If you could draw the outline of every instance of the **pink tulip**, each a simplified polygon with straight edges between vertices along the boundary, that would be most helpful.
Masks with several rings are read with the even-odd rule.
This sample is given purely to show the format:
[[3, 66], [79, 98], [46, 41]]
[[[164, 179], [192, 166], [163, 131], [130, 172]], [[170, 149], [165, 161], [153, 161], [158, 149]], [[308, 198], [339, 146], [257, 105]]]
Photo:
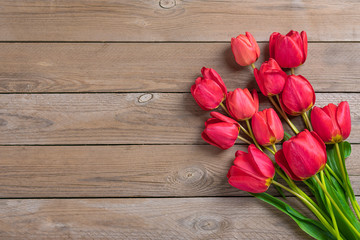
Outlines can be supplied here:
[[272, 145], [281, 141], [284, 136], [284, 132], [282, 124], [279, 118], [274, 109], [270, 108], [256, 113], [252, 118], [252, 126], [254, 135], [258, 143], [263, 146], [267, 146]]
[[308, 130], [304, 130], [297, 135], [291, 138], [283, 143], [283, 149], [279, 150], [275, 155], [276, 162], [293, 180], [300, 181], [307, 179], [316, 174], [324, 168], [327, 161], [327, 157], [326, 148], [324, 143], [318, 135], [314, 132], [309, 132]]
[[282, 93], [281, 94], [281, 104], [286, 113], [290, 115], [296, 116], [301, 114], [311, 109], [314, 104], [316, 99], [315, 97], [315, 93], [313, 88], [307, 79], [300, 75], [289, 75], [287, 79]]
[[270, 57], [275, 59], [281, 67], [286, 68], [293, 68], [297, 67], [305, 62], [307, 55], [307, 35], [305, 31], [302, 31], [300, 35], [297, 31], [291, 30], [287, 35], [283, 35], [275, 31], [270, 37], [269, 43], [269, 47]]
[[287, 74], [283, 71], [274, 59], [270, 58], [269, 61], [264, 62], [261, 66], [259, 70], [255, 68], [254, 71], [255, 78], [260, 89], [263, 95], [268, 96], [277, 95], [281, 93], [284, 87], [286, 78], [287, 78]]
[[216, 146], [222, 149], [227, 149], [233, 146], [236, 141], [240, 131], [240, 126], [238, 122], [217, 112], [211, 112], [210, 114], [213, 118], [208, 119], [205, 123], [205, 129], [202, 133], [202, 138], [207, 142], [212, 145]]
[[237, 63], [242, 66], [246, 66], [250, 65], [255, 62], [258, 58], [260, 54], [260, 50], [258, 45], [256, 41], [252, 35], [248, 32], [246, 32], [246, 36], [242, 34], [241, 34], [235, 38], [231, 38], [231, 48]]
[[227, 93], [227, 89], [223, 81], [218, 73], [214, 69], [208, 68], [203, 67], [201, 71], [203, 76], [196, 79], [195, 84], [191, 88], [191, 93], [195, 100], [198, 104], [203, 110], [211, 110], [217, 108], [220, 104], [225, 98]]
[[232, 117], [238, 121], [250, 119], [258, 110], [259, 106], [259, 102], [258, 95], [256, 91], [257, 90], [253, 90], [251, 95], [248, 89], [242, 89], [238, 88], [233, 91], [234, 92], [228, 92], [226, 102], [227, 108]]
[[325, 143], [338, 143], [348, 138], [350, 134], [351, 130], [351, 121], [349, 103], [345, 101], [340, 103], [338, 107], [331, 103], [325, 107], [321, 108], [315, 106], [311, 113], [311, 122], [314, 130], [320, 137]]
[[237, 151], [235, 157], [234, 164], [229, 170], [227, 175], [229, 184], [241, 190], [253, 193], [258, 193], [265, 192], [269, 187], [272, 181], [275, 174], [275, 169], [273, 164], [270, 158], [266, 154], [262, 152], [258, 149], [253, 144], [248, 147], [248, 153], [241, 151]]

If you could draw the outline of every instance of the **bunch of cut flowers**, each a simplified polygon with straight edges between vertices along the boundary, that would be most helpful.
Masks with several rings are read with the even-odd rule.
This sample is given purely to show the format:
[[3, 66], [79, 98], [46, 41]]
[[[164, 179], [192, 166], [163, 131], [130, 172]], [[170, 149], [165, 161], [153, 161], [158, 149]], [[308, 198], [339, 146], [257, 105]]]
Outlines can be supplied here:
[[[236, 62], [242, 66], [251, 66], [256, 81], [262, 94], [268, 98], [274, 108], [270, 108], [259, 111], [258, 91], [238, 88], [229, 92], [220, 75], [212, 68], [201, 68], [202, 77], [197, 78], [191, 90], [194, 99], [202, 109], [207, 111], [220, 109], [223, 114], [218, 111], [211, 111], [211, 118], [205, 122], [205, 128], [201, 136], [207, 142], [222, 149], [231, 148], [237, 140], [249, 144], [247, 152], [236, 150], [234, 162], [227, 174], [229, 184], [254, 196], [272, 205], [292, 218], [304, 232], [317, 239], [360, 239], [360, 207], [355, 197], [345, 165], [345, 159], [351, 154], [351, 145], [345, 141], [350, 136], [351, 124], [349, 104], [345, 101], [335, 104], [331, 103], [323, 107], [314, 106], [316, 97], [313, 87], [304, 76], [295, 74], [295, 68], [303, 64], [307, 57], [307, 32], [290, 31], [286, 36], [276, 32], [270, 36], [269, 45], [270, 58], [257, 69], [255, 64], [260, 54], [259, 46], [253, 36], [247, 32], [231, 39], [231, 46]], [[284, 191], [296, 197], [312, 212], [313, 216], [305, 216], [287, 203]], [[300, 116], [304, 122], [305, 129], [299, 129], [291, 121]], [[275, 187], [279, 197], [272, 196], [266, 192], [271, 185]], [[291, 132], [285, 132], [280, 118], [288, 125]], [[285, 72], [290, 70], [290, 76]]]

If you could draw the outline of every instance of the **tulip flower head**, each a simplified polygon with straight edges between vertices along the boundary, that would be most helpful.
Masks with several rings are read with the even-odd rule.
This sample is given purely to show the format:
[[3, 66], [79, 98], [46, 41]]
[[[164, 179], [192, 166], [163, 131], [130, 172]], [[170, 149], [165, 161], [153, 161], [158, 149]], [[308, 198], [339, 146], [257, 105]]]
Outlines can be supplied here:
[[258, 45], [256, 41], [252, 35], [248, 32], [246, 32], [246, 35], [241, 34], [235, 38], [231, 38], [231, 48], [237, 63], [242, 66], [247, 66], [253, 64], [258, 58], [260, 54], [260, 50]]
[[201, 71], [203, 76], [196, 79], [195, 84], [191, 88], [191, 93], [195, 100], [198, 104], [203, 110], [211, 110], [217, 108], [220, 104], [225, 98], [227, 93], [227, 89], [223, 81], [218, 73], [214, 69], [208, 68], [203, 67]]
[[305, 62], [307, 55], [307, 35], [305, 31], [302, 31], [300, 35], [297, 31], [291, 30], [287, 35], [283, 35], [275, 31], [270, 37], [269, 44], [269, 49], [270, 57], [275, 59], [282, 68], [293, 68], [297, 67]]
[[205, 129], [201, 135], [204, 140], [210, 144], [218, 147], [222, 149], [227, 149], [233, 146], [236, 141], [240, 131], [240, 126], [238, 122], [217, 112], [211, 112], [210, 114], [213, 118], [208, 119], [205, 123]]
[[291, 138], [283, 143], [283, 149], [279, 150], [275, 155], [275, 159], [277, 163], [293, 180], [300, 181], [305, 180], [316, 174], [324, 168], [327, 161], [327, 157], [326, 148], [324, 143], [318, 135], [314, 132], [309, 132], [308, 130], [304, 130], [297, 135]]
[[254, 135], [258, 143], [263, 146], [267, 146], [272, 145], [281, 141], [284, 136], [284, 132], [282, 124], [280, 119], [273, 108], [269, 108], [259, 112], [255, 113], [252, 119], [252, 126]]
[[287, 78], [287, 74], [285, 73], [274, 59], [270, 58], [269, 61], [264, 62], [261, 66], [259, 70], [255, 68], [254, 71], [255, 78], [262, 94], [266, 96], [270, 96], [277, 95], [281, 93], [284, 87], [286, 78]]
[[253, 193], [261, 193], [266, 191], [269, 187], [272, 181], [275, 174], [275, 169], [273, 164], [270, 158], [264, 153], [258, 149], [253, 144], [248, 147], [248, 153], [241, 151], [237, 151], [235, 155], [234, 165], [230, 169], [227, 175], [229, 184], [241, 190]]
[[311, 109], [314, 104], [316, 99], [314, 90], [312, 86], [307, 79], [300, 75], [288, 75], [283, 91], [281, 94], [281, 104], [286, 113], [290, 115], [296, 116], [301, 114]]
[[314, 131], [316, 132], [325, 143], [338, 143], [348, 138], [350, 134], [351, 130], [351, 123], [350, 110], [348, 102], [344, 101], [337, 106], [331, 103], [325, 107], [321, 108], [315, 106], [311, 113], [311, 120]]
[[258, 110], [259, 106], [259, 102], [258, 95], [255, 89], [252, 92], [252, 96], [247, 88], [243, 89], [238, 88], [233, 91], [234, 92], [229, 92], [227, 95], [226, 102], [227, 108], [231, 116], [238, 121], [250, 119]]

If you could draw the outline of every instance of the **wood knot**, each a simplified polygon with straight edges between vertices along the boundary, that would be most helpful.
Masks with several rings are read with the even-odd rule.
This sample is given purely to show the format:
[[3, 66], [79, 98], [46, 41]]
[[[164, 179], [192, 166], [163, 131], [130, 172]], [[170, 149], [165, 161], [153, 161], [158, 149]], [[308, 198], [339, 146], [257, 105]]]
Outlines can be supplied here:
[[159, 3], [160, 7], [165, 8], [163, 9], [168, 9], [172, 8], [176, 6], [176, 1], [174, 0], [160, 0]]
[[153, 98], [153, 94], [147, 93], [148, 94], [144, 94], [138, 97], [138, 102], [141, 103], [145, 103], [149, 101]]
[[205, 171], [197, 167], [187, 167], [189, 168], [182, 169], [179, 171], [178, 172], [178, 179], [180, 182], [192, 184], [190, 183], [196, 183], [204, 179], [205, 175]]

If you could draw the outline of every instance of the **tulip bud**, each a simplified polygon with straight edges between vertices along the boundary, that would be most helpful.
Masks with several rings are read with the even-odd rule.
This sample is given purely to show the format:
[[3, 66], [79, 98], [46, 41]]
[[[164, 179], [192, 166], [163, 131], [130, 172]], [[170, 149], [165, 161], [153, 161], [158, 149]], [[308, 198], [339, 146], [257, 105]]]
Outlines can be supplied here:
[[258, 143], [263, 146], [267, 146], [272, 145], [281, 141], [284, 136], [284, 132], [282, 124], [280, 119], [276, 113], [274, 109], [271, 108], [255, 113], [252, 119], [252, 126], [254, 135]]
[[241, 34], [235, 38], [231, 38], [231, 48], [237, 63], [242, 66], [246, 66], [250, 65], [255, 62], [258, 58], [260, 54], [260, 50], [258, 45], [256, 41], [252, 35], [248, 32], [246, 32], [246, 36]]
[[261, 193], [266, 191], [269, 187], [272, 181], [275, 174], [275, 169], [273, 164], [270, 158], [266, 154], [262, 152], [258, 149], [253, 144], [248, 147], [248, 153], [241, 151], [237, 151], [235, 155], [234, 165], [230, 169], [227, 175], [229, 184], [241, 190], [253, 193]]
[[322, 108], [316, 107], [315, 106], [311, 112], [311, 122], [314, 130], [320, 137], [325, 143], [338, 143], [348, 138], [350, 134], [351, 128], [351, 122], [350, 111], [348, 102], [345, 101], [340, 103], [338, 107], [332, 103]]
[[289, 75], [287, 79], [282, 93], [281, 94], [281, 104], [286, 113], [290, 115], [296, 116], [301, 114], [311, 109], [315, 102], [315, 93], [312, 86], [307, 79], [300, 75]]
[[234, 92], [229, 92], [227, 95], [226, 102], [227, 108], [232, 117], [238, 121], [250, 119], [258, 110], [259, 106], [259, 102], [258, 95], [256, 91], [257, 90], [253, 90], [251, 95], [248, 89], [242, 89], [238, 88], [233, 91]]
[[208, 119], [205, 123], [205, 129], [201, 135], [204, 140], [210, 144], [218, 147], [225, 150], [233, 146], [236, 141], [240, 131], [240, 126], [238, 122], [217, 112], [211, 112], [210, 114], [213, 118]]
[[324, 168], [327, 161], [327, 157], [326, 148], [324, 143], [318, 135], [314, 132], [309, 132], [308, 130], [304, 130], [297, 135], [291, 138], [283, 143], [283, 149], [279, 150], [275, 155], [276, 162], [293, 180], [300, 181], [307, 179], [316, 174]]
[[282, 70], [278, 64], [274, 59], [270, 58], [269, 61], [264, 62], [261, 66], [259, 70], [255, 68], [254, 71], [255, 78], [260, 89], [263, 95], [268, 96], [277, 95], [281, 93], [284, 87], [285, 81], [287, 77], [287, 74]]
[[191, 93], [195, 100], [198, 104], [203, 110], [211, 110], [217, 108], [220, 104], [225, 98], [227, 91], [227, 89], [223, 81], [218, 73], [214, 69], [208, 68], [203, 67], [201, 71], [203, 76], [196, 79], [195, 84], [191, 88]]
[[283, 35], [275, 31], [270, 37], [269, 44], [269, 49], [270, 57], [275, 59], [281, 67], [286, 68], [293, 68], [297, 67], [305, 62], [307, 55], [307, 35], [305, 31], [302, 31], [300, 35], [297, 31], [291, 30], [287, 35]]

